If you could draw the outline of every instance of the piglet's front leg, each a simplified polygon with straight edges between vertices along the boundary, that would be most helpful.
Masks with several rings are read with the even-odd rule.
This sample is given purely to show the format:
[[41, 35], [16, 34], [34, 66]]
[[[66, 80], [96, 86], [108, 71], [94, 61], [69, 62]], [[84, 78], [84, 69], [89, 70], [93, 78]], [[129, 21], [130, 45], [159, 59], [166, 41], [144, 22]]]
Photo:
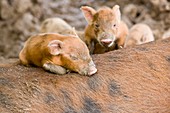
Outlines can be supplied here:
[[68, 72], [67, 69], [61, 66], [56, 65], [49, 63], [45, 63], [43, 66], [44, 69], [53, 73], [55, 73], [61, 75], [66, 74]]
[[89, 50], [90, 54], [93, 54], [94, 52], [95, 47], [94, 47], [96, 42], [94, 41], [96, 40], [86, 40], [85, 42]]

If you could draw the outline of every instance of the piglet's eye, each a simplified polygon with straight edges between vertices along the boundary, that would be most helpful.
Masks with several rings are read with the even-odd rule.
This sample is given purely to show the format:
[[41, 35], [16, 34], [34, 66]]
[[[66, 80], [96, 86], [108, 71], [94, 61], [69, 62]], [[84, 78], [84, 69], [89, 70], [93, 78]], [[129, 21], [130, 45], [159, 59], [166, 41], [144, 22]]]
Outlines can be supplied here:
[[95, 28], [99, 28], [99, 24], [95, 24]]
[[74, 56], [75, 55], [70, 55], [70, 58], [73, 60], [78, 60], [78, 57]]
[[116, 24], [114, 24], [113, 27], [116, 27]]

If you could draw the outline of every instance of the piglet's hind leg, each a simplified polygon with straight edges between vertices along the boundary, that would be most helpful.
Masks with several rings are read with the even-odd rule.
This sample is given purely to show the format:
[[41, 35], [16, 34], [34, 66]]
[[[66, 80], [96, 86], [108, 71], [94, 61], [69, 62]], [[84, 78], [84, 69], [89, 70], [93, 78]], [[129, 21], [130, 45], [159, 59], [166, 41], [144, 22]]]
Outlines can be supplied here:
[[55, 73], [61, 75], [68, 73], [67, 72], [67, 70], [61, 66], [56, 65], [49, 63], [45, 63], [43, 66], [44, 69], [53, 73]]

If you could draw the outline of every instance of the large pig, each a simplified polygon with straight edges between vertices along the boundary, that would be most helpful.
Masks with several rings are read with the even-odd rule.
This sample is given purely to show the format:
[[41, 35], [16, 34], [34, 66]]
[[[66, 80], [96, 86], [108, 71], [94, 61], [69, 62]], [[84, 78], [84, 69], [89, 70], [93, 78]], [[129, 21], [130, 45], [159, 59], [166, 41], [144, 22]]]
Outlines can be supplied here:
[[68, 76], [53, 76], [53, 74], [44, 72], [42, 69], [33, 68], [29, 68], [19, 65], [7, 67], [1, 67], [2, 62], [0, 60], [0, 113], [170, 113], [170, 38], [163, 40], [159, 40], [154, 43], [146, 44], [132, 48], [128, 48], [99, 55], [93, 55], [95, 63], [98, 65], [98, 71], [95, 75], [90, 77], [84, 76], [79, 76], [75, 73], [69, 73]]
[[30, 65], [32, 64], [36, 66], [42, 67], [46, 70], [59, 74], [65, 74], [67, 71], [67, 69], [73, 71], [80, 73], [78, 74], [86, 75], [90, 75], [95, 74], [97, 70], [94, 63], [93, 63], [92, 59], [89, 54], [89, 51], [87, 47], [84, 42], [79, 39], [77, 35], [62, 35], [54, 33], [53, 34], [45, 33], [46, 34], [41, 34], [34, 36], [30, 37], [26, 42], [24, 47], [21, 52], [20, 51], [19, 57], [21, 61], [24, 65]]
[[131, 46], [138, 45], [146, 43], [153, 41], [154, 41], [154, 38], [153, 33], [149, 26], [145, 24], [139, 23], [140, 24], [136, 24], [130, 29], [128, 38], [127, 39], [125, 43], [125, 47]]
[[[105, 7], [101, 8], [97, 11], [91, 7], [87, 6], [82, 6], [81, 9], [84, 15], [84, 16], [88, 23], [88, 25], [85, 30], [85, 41], [87, 45], [90, 50], [90, 53], [103, 53], [103, 51], [105, 52], [119, 48], [122, 48], [124, 45], [125, 40], [128, 34], [128, 28], [126, 24], [122, 21], [121, 20], [121, 15], [118, 4], [117, 6], [116, 4], [112, 9], [107, 7]], [[98, 49], [98, 52], [94, 52], [97, 51], [94, 49]], [[94, 46], [97, 44], [97, 47]], [[106, 50], [103, 50], [104, 49]]]

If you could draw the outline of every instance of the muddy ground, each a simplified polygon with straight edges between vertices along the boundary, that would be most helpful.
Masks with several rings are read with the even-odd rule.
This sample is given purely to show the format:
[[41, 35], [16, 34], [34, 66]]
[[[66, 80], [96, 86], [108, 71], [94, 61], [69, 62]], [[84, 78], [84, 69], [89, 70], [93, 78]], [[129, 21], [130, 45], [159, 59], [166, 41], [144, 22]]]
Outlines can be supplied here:
[[79, 8], [83, 5], [88, 5], [93, 7], [98, 8], [102, 6], [107, 6], [111, 7], [118, 3], [121, 6], [122, 18], [128, 25], [130, 28], [133, 24], [142, 22], [148, 24], [152, 29], [154, 33], [156, 39], [160, 39], [164, 32], [168, 31], [170, 28], [170, 0], [1, 0], [0, 3], [0, 55], [2, 60], [2, 57], [9, 58], [14, 58], [18, 57], [19, 52], [23, 46], [25, 40], [30, 36], [39, 32], [40, 25], [43, 20], [47, 18], [54, 17], [61, 17], [78, 30], [83, 30], [87, 24]]

